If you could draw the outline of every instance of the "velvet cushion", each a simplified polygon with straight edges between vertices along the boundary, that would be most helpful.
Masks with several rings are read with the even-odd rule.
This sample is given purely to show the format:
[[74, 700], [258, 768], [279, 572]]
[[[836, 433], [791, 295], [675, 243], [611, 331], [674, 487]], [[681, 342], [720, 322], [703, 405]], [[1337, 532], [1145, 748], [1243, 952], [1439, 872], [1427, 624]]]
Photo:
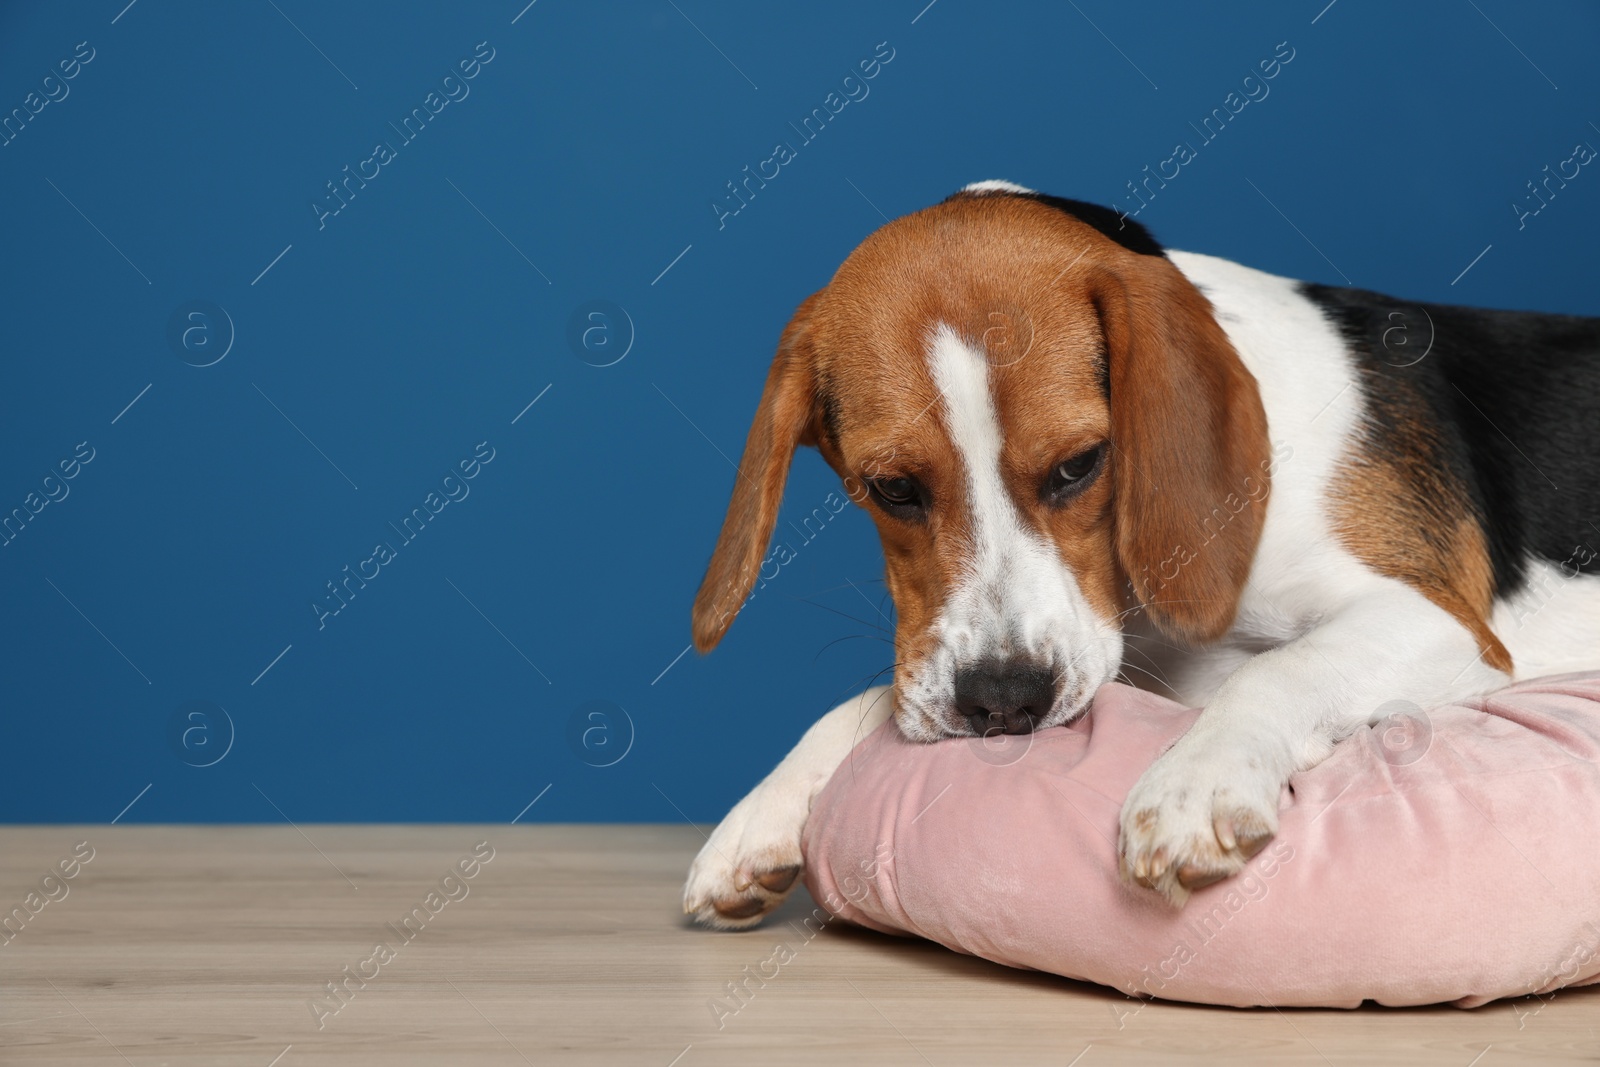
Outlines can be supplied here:
[[996, 962], [1096, 982], [1133, 995], [1224, 1005], [1355, 1006], [1367, 999], [1394, 1006], [1451, 1002], [1464, 1007], [1600, 979], [1600, 671], [1529, 680], [1485, 698], [1426, 711], [1411, 707], [1339, 744], [1329, 760], [1293, 778], [1281, 800], [1279, 833], [1240, 875], [1196, 892], [1181, 910], [1118, 878], [1115, 857], [1119, 808], [1136, 778], [1199, 714], [1124, 685], [1107, 684], [1078, 723], [1028, 736], [912, 744], [890, 722], [862, 741], [817, 798], [804, 837], [806, 880], [815, 899], [845, 919], [884, 932], [917, 935]]

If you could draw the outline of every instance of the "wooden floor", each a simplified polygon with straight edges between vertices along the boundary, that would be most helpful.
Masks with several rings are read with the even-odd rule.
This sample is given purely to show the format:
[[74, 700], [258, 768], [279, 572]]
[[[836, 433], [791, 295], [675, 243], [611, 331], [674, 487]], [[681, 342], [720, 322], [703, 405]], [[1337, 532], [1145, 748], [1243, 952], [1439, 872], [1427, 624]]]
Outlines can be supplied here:
[[[189, 1064], [300, 1067], [315, 1064], [638, 1064], [650, 1067], [800, 1063], [889, 1065], [1210, 1063], [1471, 1065], [1596, 1062], [1600, 1057], [1600, 988], [1462, 1010], [1244, 1011], [1130, 1001], [1114, 991], [988, 964], [927, 944], [883, 937], [833, 923], [812, 934], [802, 923], [813, 905], [800, 894], [766, 927], [735, 935], [689, 929], [677, 912], [681, 876], [702, 838], [687, 826], [318, 826], [300, 827], [31, 827], [0, 830], [0, 908], [21, 907], [31, 891], [38, 911], [0, 950], [0, 1064]], [[727, 999], [727, 984], [745, 976], [769, 975], [742, 1001]], [[77, 877], [43, 886], [39, 881], [65, 859]], [[440, 883], [464, 857], [474, 877]], [[342, 980], [350, 992], [330, 997], [326, 985]], [[414, 906], [413, 929], [396, 930]]]

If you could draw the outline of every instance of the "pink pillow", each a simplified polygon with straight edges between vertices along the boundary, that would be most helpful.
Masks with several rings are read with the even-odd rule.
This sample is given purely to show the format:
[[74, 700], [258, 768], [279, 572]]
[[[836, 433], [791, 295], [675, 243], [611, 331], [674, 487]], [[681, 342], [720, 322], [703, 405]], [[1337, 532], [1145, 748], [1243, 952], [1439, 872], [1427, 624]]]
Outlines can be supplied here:
[[1281, 800], [1279, 834], [1239, 876], [1195, 892], [1181, 911], [1117, 878], [1115, 852], [1120, 804], [1140, 772], [1191, 723], [1197, 712], [1120, 684], [1105, 685], [1081, 721], [1031, 736], [912, 744], [889, 723], [862, 741], [817, 798], [804, 837], [806, 881], [814, 898], [845, 919], [886, 933], [911, 933], [999, 963], [1100, 983], [1133, 995], [1213, 1004], [1353, 1007], [1368, 999], [1395, 1006], [1450, 1002], [1466, 1007], [1600, 979], [1600, 671], [1529, 680], [1482, 699], [1423, 712], [1414, 706], [1346, 740], [1323, 764], [1295, 777]]

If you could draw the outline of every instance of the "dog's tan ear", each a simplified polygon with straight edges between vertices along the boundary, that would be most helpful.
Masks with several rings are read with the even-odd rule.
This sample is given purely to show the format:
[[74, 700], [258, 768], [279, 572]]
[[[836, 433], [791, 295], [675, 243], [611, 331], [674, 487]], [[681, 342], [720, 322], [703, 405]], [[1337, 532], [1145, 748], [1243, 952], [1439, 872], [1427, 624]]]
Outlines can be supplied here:
[[1089, 284], [1105, 330], [1108, 350], [1117, 550], [1120, 563], [1155, 625], [1174, 637], [1197, 642], [1219, 638], [1232, 624], [1260, 537], [1266, 506], [1271, 459], [1265, 414], [1256, 383], [1214, 317], [1209, 301], [1163, 256], [1118, 256], [1119, 266], [1098, 271]]
[[820, 294], [815, 294], [802, 303], [783, 332], [744, 449], [724, 523], [692, 611], [692, 631], [695, 647], [702, 653], [710, 651], [721, 640], [752, 589], [775, 526], [792, 457], [798, 445], [816, 445], [817, 399], [815, 357], [810, 336], [810, 315]]

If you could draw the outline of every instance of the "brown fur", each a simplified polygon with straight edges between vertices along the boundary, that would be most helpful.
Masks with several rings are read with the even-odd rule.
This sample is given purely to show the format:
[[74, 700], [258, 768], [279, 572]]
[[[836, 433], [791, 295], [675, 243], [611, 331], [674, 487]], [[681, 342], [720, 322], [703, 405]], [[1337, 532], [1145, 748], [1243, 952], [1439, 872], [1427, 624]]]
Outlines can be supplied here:
[[[784, 334], [750, 433], [727, 519], [694, 608], [695, 645], [705, 652], [720, 639], [749, 591], [775, 522], [787, 467], [796, 444], [815, 444], [878, 524], [897, 614], [896, 659], [909, 666], [926, 654], [929, 628], [974, 549], [964, 479], [925, 356], [931, 329], [946, 323], [990, 357], [990, 385], [1003, 431], [1002, 474], [1021, 519], [1054, 543], [1093, 607], [1109, 620], [1125, 606], [1127, 582], [1167, 632], [1197, 641], [1219, 637], [1231, 624], [1260, 534], [1268, 457], [1265, 417], [1255, 384], [1212, 316], [1207, 301], [1165, 258], [1132, 253], [1071, 216], [1024, 198], [966, 195], [896, 221], [874, 233], [846, 260], [828, 286], [803, 304]], [[1112, 445], [1106, 471], [1062, 508], [1044, 505], [1039, 490], [1055, 465], [1106, 440]], [[919, 478], [935, 502], [925, 522], [901, 522], [866, 501], [865, 481], [904, 475]], [[1173, 568], [1173, 547], [1198, 543], [1207, 518], [1231, 496], [1248, 493], [1256, 501]]]
[[[1197, 642], [1219, 638], [1231, 626], [1261, 533], [1270, 460], [1265, 414], [1255, 382], [1215, 319], [1205, 298], [1167, 260], [1129, 254], [1141, 268], [1102, 272], [1090, 282], [1090, 294], [1104, 318], [1111, 358], [1111, 387], [1117, 487], [1118, 551], [1140, 600], [1162, 629]], [[1217, 509], [1246, 496], [1256, 505], [1239, 510], [1236, 519], [1208, 531], [1205, 524]], [[1203, 529], [1205, 544], [1194, 547]]]
[[1488, 622], [1493, 609], [1494, 577], [1482, 527], [1475, 517], [1467, 492], [1441, 461], [1433, 434], [1420, 414], [1423, 409], [1420, 398], [1412, 398], [1416, 404], [1386, 427], [1397, 445], [1377, 452], [1368, 440], [1346, 459], [1332, 487], [1334, 529], [1342, 544], [1357, 558], [1377, 572], [1410, 585], [1465, 626], [1476, 639], [1485, 663], [1510, 674], [1514, 665], [1510, 653], [1492, 631]]
[[751, 590], [774, 528], [792, 455], [799, 444], [815, 444], [816, 400], [816, 359], [807, 328], [810, 308], [818, 300], [816, 295], [803, 302], [781, 337], [745, 447], [719, 541], [697, 596], [693, 611], [693, 639], [699, 651], [707, 652], [719, 642]]

